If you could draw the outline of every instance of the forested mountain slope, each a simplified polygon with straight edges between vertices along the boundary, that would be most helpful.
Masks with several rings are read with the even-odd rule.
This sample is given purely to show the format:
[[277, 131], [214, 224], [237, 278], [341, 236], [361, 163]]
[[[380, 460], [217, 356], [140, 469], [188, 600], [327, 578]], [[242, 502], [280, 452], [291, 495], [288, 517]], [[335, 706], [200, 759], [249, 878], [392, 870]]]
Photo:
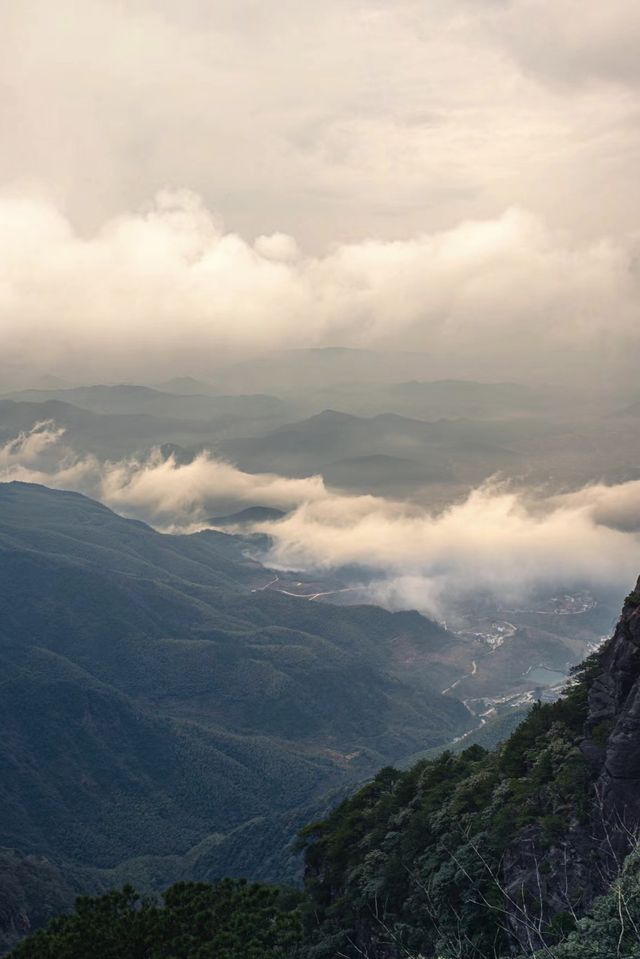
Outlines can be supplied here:
[[614, 636], [576, 671], [572, 685], [559, 702], [536, 706], [503, 746], [490, 753], [475, 745], [457, 756], [447, 753], [402, 772], [389, 767], [327, 817], [303, 831], [307, 845], [307, 887], [313, 919], [309, 926], [308, 959], [366, 955], [372, 959], [398, 959], [403, 956], [480, 958], [517, 955], [597, 959], [640, 957], [640, 870], [636, 848], [640, 827], [640, 588], [629, 595]]
[[[168, 891], [164, 903], [152, 902], [139, 909], [131, 892], [80, 903], [75, 912], [15, 951], [20, 959], [81, 959], [92, 947], [115, 949], [118, 959], [165, 959], [174, 955], [177, 941], [185, 958], [240, 959], [246, 955], [284, 959], [525, 959], [640, 959], [640, 729], [637, 718], [640, 693], [640, 584], [628, 597], [614, 636], [575, 671], [572, 682], [560, 701], [536, 706], [511, 736], [490, 753], [476, 744], [457, 755], [447, 752], [402, 771], [387, 765], [374, 779], [300, 834], [306, 849], [305, 894], [292, 898], [269, 887], [203, 886], [178, 886]], [[269, 942], [260, 942], [255, 929], [275, 931]], [[47, 871], [41, 866], [38, 881], [44, 886]], [[218, 907], [221, 899], [229, 905], [224, 915]]]
[[[61, 918], [17, 948], [14, 959], [81, 959], [93, 951], [119, 959], [215, 959], [401, 959], [640, 959], [640, 877], [637, 701], [640, 688], [640, 591], [630, 594], [614, 637], [575, 672], [573, 683], [559, 702], [536, 706], [506, 742], [490, 753], [476, 745], [455, 756], [448, 752], [401, 772], [389, 766], [322, 820], [309, 825], [301, 834], [306, 847], [306, 879], [304, 893], [227, 882], [211, 885], [180, 884], [167, 891], [162, 901], [138, 902], [132, 890], [79, 902], [73, 915]], [[46, 889], [47, 870], [40, 866], [39, 889]]]
[[[337, 608], [259, 589], [270, 574], [243, 554], [243, 541], [211, 530], [192, 536], [163, 536], [141, 523], [124, 519], [85, 497], [26, 484], [0, 484], [0, 805], [0, 845], [20, 856], [47, 856], [72, 890], [103, 888], [132, 874], [148, 884], [198, 874], [202, 879], [240, 871], [272, 880], [288, 875], [284, 846], [325, 793], [370, 774], [379, 764], [448, 739], [471, 724], [465, 706], [429, 685], [428, 669], [401, 674], [393, 660], [397, 641], [420, 650], [424, 664], [448, 643], [448, 633], [417, 614], [392, 614], [374, 607]], [[16, 913], [5, 895], [0, 920], [6, 930], [16, 926]], [[20, 870], [26, 884], [39, 869], [33, 859]], [[59, 907], [60, 895], [50, 897], [52, 911]], [[31, 902], [28, 891], [13, 900]], [[87, 869], [96, 882], [87, 884]]]

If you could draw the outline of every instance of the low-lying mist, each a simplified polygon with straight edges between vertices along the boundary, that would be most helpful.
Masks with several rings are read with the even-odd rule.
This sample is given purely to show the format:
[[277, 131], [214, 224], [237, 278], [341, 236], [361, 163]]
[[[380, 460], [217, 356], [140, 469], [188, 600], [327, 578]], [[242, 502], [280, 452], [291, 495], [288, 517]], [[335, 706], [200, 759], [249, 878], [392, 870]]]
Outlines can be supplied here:
[[486, 483], [435, 513], [418, 504], [370, 495], [353, 495], [328, 487], [320, 476], [295, 479], [271, 473], [249, 474], [203, 450], [186, 464], [156, 449], [144, 458], [103, 461], [92, 455], [81, 455], [64, 446], [63, 431], [52, 422], [44, 422], [0, 447], [0, 478], [79, 491], [97, 499], [123, 515], [141, 519], [166, 532], [194, 532], [208, 526], [207, 517], [251, 505], [278, 507], [287, 513], [280, 520], [252, 524], [250, 531], [269, 535], [271, 546], [260, 554], [263, 562], [276, 570], [321, 571], [360, 568], [363, 572], [363, 596], [391, 608], [417, 608], [432, 615], [445, 616], [453, 602], [482, 591], [503, 600], [521, 600], [542, 588], [580, 586], [621, 589], [631, 582], [640, 564], [640, 480], [613, 485], [596, 484], [568, 493], [551, 495], [498, 480]]

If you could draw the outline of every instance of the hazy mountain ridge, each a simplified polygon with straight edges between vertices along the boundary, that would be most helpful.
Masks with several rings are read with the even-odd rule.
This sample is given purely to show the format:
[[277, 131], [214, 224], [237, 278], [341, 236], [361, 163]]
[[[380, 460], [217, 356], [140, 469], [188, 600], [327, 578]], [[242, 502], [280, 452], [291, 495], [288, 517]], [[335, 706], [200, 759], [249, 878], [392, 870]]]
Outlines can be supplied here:
[[74, 387], [13, 392], [0, 401], [0, 438], [7, 440], [46, 418], [67, 430], [64, 441], [81, 453], [90, 452], [101, 458], [145, 454], [151, 447], [172, 444], [185, 450], [187, 456], [207, 447], [252, 472], [273, 471], [294, 477], [320, 472], [328, 482], [351, 490], [403, 496], [425, 495], [439, 506], [495, 474], [563, 490], [600, 478], [616, 483], [638, 475], [631, 451], [639, 441], [637, 417], [608, 415], [635, 398], [632, 391], [611, 389], [599, 399], [572, 389], [532, 387], [519, 384], [449, 380], [361, 383], [356, 376], [339, 386], [326, 385], [314, 392], [295, 362], [302, 362], [295, 350], [272, 360], [282, 370], [270, 396], [251, 393], [261, 385], [257, 379], [236, 380], [234, 393], [181, 394], [138, 385]]
[[8, 394], [5, 399], [26, 402], [60, 401], [83, 408], [95, 413], [117, 414], [126, 413], [140, 413], [184, 420], [193, 419], [208, 419], [233, 414], [240, 414], [266, 417], [280, 411], [283, 403], [276, 397], [259, 394], [246, 394], [235, 396], [170, 393], [144, 386], [132, 384], [99, 385], [50, 390], [26, 390]]

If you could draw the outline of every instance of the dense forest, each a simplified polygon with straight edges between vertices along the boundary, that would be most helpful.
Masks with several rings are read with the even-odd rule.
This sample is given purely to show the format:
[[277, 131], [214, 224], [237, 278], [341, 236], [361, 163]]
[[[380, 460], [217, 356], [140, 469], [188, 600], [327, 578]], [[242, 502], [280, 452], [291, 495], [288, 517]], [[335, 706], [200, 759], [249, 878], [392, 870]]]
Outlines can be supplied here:
[[[387, 955], [384, 949], [391, 946], [393, 955], [480, 956], [508, 955], [514, 924], [531, 933], [535, 944], [559, 942], [573, 926], [572, 903], [549, 919], [543, 890], [548, 869], [542, 861], [572, 820], [587, 821], [590, 770], [577, 745], [586, 715], [586, 693], [590, 664], [586, 664], [576, 684], [558, 703], [538, 705], [501, 748], [491, 752], [474, 745], [457, 756], [445, 751], [438, 759], [420, 762], [405, 773], [386, 767], [368, 785], [342, 804], [325, 821], [308, 826], [302, 833], [306, 844], [307, 886], [318, 921], [311, 935], [310, 957], [326, 959], [339, 954], [358, 956], [356, 942], [365, 942], [373, 955]], [[541, 855], [538, 898], [528, 883], [516, 892], [506, 889], [502, 872], [503, 859], [524, 831], [534, 831]]]
[[[122, 518], [87, 497], [24, 483], [0, 483], [0, 729], [0, 953], [26, 932], [71, 907], [78, 894], [98, 894], [131, 882], [143, 895], [180, 882], [246, 876], [274, 884], [299, 880], [299, 863], [290, 856], [291, 837], [309, 820], [323, 816], [333, 804], [395, 757], [447, 742], [470, 727], [473, 718], [461, 702], [439, 693], [460, 668], [436, 663], [447, 652], [450, 633], [416, 613], [391, 613], [373, 606], [343, 607], [317, 604], [261, 588], [273, 575], [245, 554], [246, 546], [239, 538], [208, 530], [190, 536], [162, 535], [142, 523]], [[425, 662], [421, 671], [395, 663], [394, 645], [398, 637]]]
[[[512, 956], [554, 959], [603, 959], [640, 957], [640, 859], [633, 822], [619, 818], [615, 791], [598, 756], [615, 757], [618, 723], [626, 729], [625, 749], [638, 748], [629, 734], [628, 710], [639, 668], [640, 607], [636, 591], [629, 597], [614, 637], [577, 669], [563, 697], [554, 703], [537, 704], [508, 740], [490, 752], [476, 744], [456, 755], [449, 751], [402, 771], [388, 767], [319, 822], [308, 825], [299, 836], [307, 865], [303, 892], [226, 880], [214, 885], [181, 883], [168, 890], [162, 901], [138, 899], [130, 888], [95, 899], [80, 899], [73, 915], [58, 919], [14, 949], [13, 959], [79, 959], [91, 953], [128, 959], [277, 957], [281, 959], [401, 959], [505, 959]], [[626, 681], [615, 686], [616, 703], [611, 717], [603, 719], [603, 693], [625, 668]]]
[[97, 898], [79, 898], [74, 914], [54, 920], [46, 932], [39, 932], [19, 945], [12, 955], [20, 959], [77, 959], [91, 955], [106, 959], [172, 959], [179, 956], [203, 959], [283, 959], [295, 956], [301, 941], [301, 915], [298, 905], [301, 895], [295, 891], [240, 881], [225, 880], [216, 884], [179, 883], [170, 888], [159, 902], [141, 899], [130, 886]]

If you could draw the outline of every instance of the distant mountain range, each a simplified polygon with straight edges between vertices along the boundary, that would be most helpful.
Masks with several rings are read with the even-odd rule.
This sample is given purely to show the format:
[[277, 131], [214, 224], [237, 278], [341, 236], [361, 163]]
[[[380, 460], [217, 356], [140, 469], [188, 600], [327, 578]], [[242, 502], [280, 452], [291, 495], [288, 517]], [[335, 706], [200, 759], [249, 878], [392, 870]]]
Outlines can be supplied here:
[[94, 453], [100, 457], [118, 457], [146, 451], [152, 446], [171, 444], [192, 450], [215, 446], [218, 440], [226, 435], [241, 436], [267, 431], [291, 418], [284, 404], [275, 397], [257, 396], [234, 397], [180, 396], [139, 387], [124, 386], [42, 391], [23, 391], [0, 399], [0, 442], [12, 439], [19, 430], [28, 431], [37, 422], [52, 420], [66, 431], [65, 441], [79, 451]]
[[[214, 373], [211, 383], [184, 377], [163, 384], [162, 390], [138, 385], [100, 385], [13, 392], [0, 399], [0, 443], [46, 418], [66, 429], [64, 444], [104, 459], [144, 455], [153, 445], [176, 449], [182, 462], [206, 448], [252, 472], [270, 471], [293, 476], [321, 473], [330, 485], [354, 491], [401, 497], [416, 496], [438, 509], [494, 474], [537, 485], [549, 483], [558, 490], [590, 482], [595, 476], [617, 483], [638, 475], [633, 453], [639, 437], [639, 419], [631, 404], [622, 415], [609, 415], [623, 407], [617, 394], [594, 410], [594, 400], [574, 393], [513, 383], [487, 383], [459, 380], [392, 379], [407, 372], [397, 355], [376, 382], [373, 371], [381, 367], [383, 356], [359, 351], [295, 351]], [[358, 356], [351, 378], [347, 375], [354, 352]]]
[[321, 348], [282, 350], [213, 370], [210, 378], [221, 391], [240, 392], [255, 389], [278, 394], [335, 387], [347, 383], [380, 385], [390, 382], [429, 377], [429, 360], [428, 355], [414, 352], [384, 351], [331, 347]]
[[292, 475], [308, 475], [320, 471], [328, 482], [343, 488], [391, 494], [420, 488], [424, 485], [479, 482], [494, 471], [515, 465], [518, 456], [500, 442], [500, 437], [467, 421], [443, 421], [433, 423], [389, 413], [370, 417], [360, 417], [333, 410], [326, 410], [307, 419], [281, 426], [266, 434], [254, 437], [222, 439], [220, 450], [245, 470], [255, 471], [259, 469], [275, 470]]
[[239, 396], [207, 395], [190, 394], [184, 395], [173, 392], [164, 392], [144, 386], [123, 384], [114, 386], [99, 385], [64, 389], [28, 390], [7, 394], [5, 398], [25, 402], [44, 402], [54, 400], [78, 406], [93, 413], [114, 414], [133, 413], [150, 415], [179, 420], [209, 419], [219, 417], [245, 415], [267, 417], [281, 411], [282, 403], [277, 397], [260, 394], [250, 394]]

